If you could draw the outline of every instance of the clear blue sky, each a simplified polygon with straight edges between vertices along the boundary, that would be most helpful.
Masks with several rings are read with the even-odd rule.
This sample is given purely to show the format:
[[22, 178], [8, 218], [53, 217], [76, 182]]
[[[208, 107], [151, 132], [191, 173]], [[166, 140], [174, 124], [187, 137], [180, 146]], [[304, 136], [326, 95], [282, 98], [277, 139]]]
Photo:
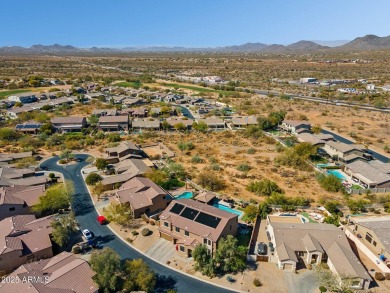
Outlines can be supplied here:
[[356, 37], [371, 34], [382, 36], [390, 35], [390, 0], [329, 0], [325, 1], [305, 0], [157, 0], [68, 0], [61, 1], [44, 0], [1, 0], [0, 11], [0, 46], [44, 44], [68, 44], [81, 47], [102, 46], [122, 47], [127, 46], [146, 46], [155, 45], [195, 47], [232, 45], [254, 42], [289, 44], [301, 40], [350, 40]]

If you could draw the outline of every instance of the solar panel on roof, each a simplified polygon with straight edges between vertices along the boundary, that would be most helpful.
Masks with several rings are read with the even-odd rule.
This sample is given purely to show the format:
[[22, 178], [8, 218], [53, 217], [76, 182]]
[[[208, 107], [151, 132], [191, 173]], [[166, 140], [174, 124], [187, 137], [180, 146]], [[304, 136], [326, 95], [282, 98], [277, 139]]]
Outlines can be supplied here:
[[176, 203], [175, 203], [173, 207], [171, 208], [170, 212], [177, 214], [181, 214], [179, 213], [183, 210], [184, 206], [180, 204]]
[[196, 210], [188, 207], [186, 207], [182, 213], [179, 215], [187, 219], [192, 220], [196, 217], [199, 212], [199, 211]]
[[220, 222], [222, 220], [219, 218], [202, 212], [201, 211], [197, 217], [196, 216], [195, 222], [208, 226], [212, 228], [216, 228]]
[[19, 125], [15, 125], [17, 126], [14, 128], [19, 129], [23, 128], [23, 125], [17, 124]]

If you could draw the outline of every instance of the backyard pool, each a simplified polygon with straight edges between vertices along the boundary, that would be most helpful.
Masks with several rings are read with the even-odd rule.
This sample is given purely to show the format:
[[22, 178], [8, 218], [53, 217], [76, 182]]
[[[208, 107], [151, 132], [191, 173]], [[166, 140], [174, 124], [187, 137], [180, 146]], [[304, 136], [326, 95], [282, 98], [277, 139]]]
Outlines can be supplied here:
[[212, 206], [225, 211], [238, 215], [239, 218], [241, 218], [243, 214], [244, 213], [238, 210], [233, 209], [223, 205], [221, 205], [217, 203], [213, 203]]
[[329, 170], [328, 169], [327, 174], [331, 175], [329, 174], [332, 174], [341, 180], [345, 180], [347, 179], [343, 173], [341, 171], [337, 170]]
[[193, 197], [193, 193], [191, 192], [185, 192], [181, 194], [175, 196], [175, 199], [189, 199]]

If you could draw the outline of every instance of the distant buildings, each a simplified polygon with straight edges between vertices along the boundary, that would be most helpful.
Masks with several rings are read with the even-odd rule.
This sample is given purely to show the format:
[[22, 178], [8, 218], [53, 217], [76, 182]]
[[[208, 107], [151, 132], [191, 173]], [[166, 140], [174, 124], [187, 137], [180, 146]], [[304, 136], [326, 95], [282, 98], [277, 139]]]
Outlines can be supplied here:
[[365, 188], [390, 188], [390, 163], [383, 163], [375, 161], [370, 163], [359, 160], [345, 165], [344, 172], [350, 176], [351, 180], [359, 184]]
[[16, 94], [12, 95], [7, 98], [9, 101], [22, 103], [23, 104], [27, 104], [36, 102], [38, 100], [35, 94], [36, 93], [19, 93], [21, 94]]
[[129, 118], [126, 114], [122, 116], [100, 116], [99, 119], [98, 126], [101, 130], [106, 132], [115, 131], [123, 131], [128, 132], [129, 126]]
[[314, 83], [318, 81], [318, 80], [317, 78], [307, 77], [306, 78], [302, 78], [300, 79], [300, 83]]
[[71, 116], [68, 117], [56, 117], [51, 120], [52, 124], [56, 131], [63, 133], [64, 132], [79, 132], [88, 125], [85, 117], [81, 117]]
[[308, 121], [290, 120], [283, 120], [281, 125], [279, 125], [279, 128], [293, 134], [310, 133], [311, 133], [311, 125]]
[[133, 157], [137, 158], [141, 158], [142, 156], [142, 150], [137, 146], [133, 143], [129, 141], [122, 141], [118, 146], [105, 149], [106, 156], [106, 160], [110, 163], [112, 164], [117, 163], [126, 159]]

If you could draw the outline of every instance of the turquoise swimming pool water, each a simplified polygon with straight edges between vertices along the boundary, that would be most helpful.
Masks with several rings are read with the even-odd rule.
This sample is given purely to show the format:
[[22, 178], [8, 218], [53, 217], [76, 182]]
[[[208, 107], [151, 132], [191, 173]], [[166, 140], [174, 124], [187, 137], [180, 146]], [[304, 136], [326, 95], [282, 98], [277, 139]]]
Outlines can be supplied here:
[[212, 204], [212, 206], [225, 211], [238, 215], [239, 219], [243, 214], [244, 213], [238, 210], [233, 209], [223, 205], [217, 204], [219, 203], [216, 203]]
[[336, 170], [329, 170], [328, 169], [327, 174], [332, 174], [334, 175], [341, 180], [346, 180], [347, 178], [343, 175], [344, 174], [340, 172], [342, 171]]
[[193, 197], [193, 193], [191, 192], [185, 192], [179, 195], [175, 196], [175, 199], [182, 199], [184, 198], [189, 199]]

